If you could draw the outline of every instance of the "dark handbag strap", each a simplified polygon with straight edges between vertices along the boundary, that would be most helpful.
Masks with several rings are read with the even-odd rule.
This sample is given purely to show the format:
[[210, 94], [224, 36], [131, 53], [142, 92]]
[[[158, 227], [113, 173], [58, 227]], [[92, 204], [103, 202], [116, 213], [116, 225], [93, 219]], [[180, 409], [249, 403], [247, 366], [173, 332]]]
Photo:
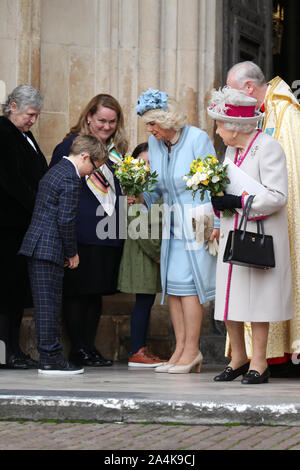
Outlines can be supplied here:
[[[245, 236], [246, 229], [250, 211], [251, 207], [253, 201], [255, 196], [251, 194], [248, 198], [245, 206], [243, 212], [240, 222], [239, 226], [239, 230], [241, 230], [242, 226], [243, 222], [244, 223], [243, 232], [241, 238], [243, 240]], [[264, 225], [262, 220], [257, 220], [257, 233], [262, 235], [261, 242], [262, 246], [264, 243], [265, 238], [264, 229]]]
[[240, 222], [238, 229], [239, 229], [240, 231], [244, 221], [244, 232], [246, 229], [247, 223], [249, 216], [249, 214], [253, 200], [255, 196], [251, 195], [248, 198], [244, 208]]

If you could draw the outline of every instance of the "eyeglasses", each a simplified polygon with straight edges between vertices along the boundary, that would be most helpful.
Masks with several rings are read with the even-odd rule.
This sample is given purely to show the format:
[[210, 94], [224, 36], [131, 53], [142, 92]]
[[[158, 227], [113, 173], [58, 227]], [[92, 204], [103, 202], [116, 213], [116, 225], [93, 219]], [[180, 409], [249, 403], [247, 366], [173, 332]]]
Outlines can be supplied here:
[[94, 162], [91, 158], [92, 157], [89, 157], [90, 161], [91, 165], [92, 164], [94, 171], [97, 170], [97, 167]]

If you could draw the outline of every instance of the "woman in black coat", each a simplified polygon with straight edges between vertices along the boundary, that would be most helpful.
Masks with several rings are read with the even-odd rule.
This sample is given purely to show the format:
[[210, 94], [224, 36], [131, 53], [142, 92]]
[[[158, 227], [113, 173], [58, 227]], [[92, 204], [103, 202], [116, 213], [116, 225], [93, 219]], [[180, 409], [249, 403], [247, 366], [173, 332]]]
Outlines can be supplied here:
[[3, 114], [0, 118], [0, 138], [1, 144], [0, 159], [0, 263], [2, 272], [0, 311], [0, 340], [5, 343], [6, 350], [5, 367], [17, 369], [27, 369], [38, 365], [21, 351], [19, 344], [19, 334], [24, 308], [31, 307], [32, 303], [28, 278], [26, 260], [17, 254], [30, 222], [39, 181], [47, 170], [47, 162], [30, 130], [39, 116], [42, 105], [42, 98], [39, 91], [29, 85], [20, 85], [12, 91], [3, 107]]

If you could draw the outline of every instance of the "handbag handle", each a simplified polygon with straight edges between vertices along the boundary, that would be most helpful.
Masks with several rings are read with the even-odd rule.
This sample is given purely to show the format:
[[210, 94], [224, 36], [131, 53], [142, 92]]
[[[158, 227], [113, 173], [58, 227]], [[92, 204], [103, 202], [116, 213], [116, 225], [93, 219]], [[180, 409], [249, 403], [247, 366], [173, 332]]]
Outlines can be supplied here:
[[[239, 230], [241, 230], [241, 228], [244, 221], [244, 226], [242, 235], [241, 236], [241, 240], [243, 240], [245, 236], [246, 229], [249, 216], [250, 209], [255, 196], [251, 194], [248, 198], [245, 206], [243, 212], [240, 222], [239, 226]], [[256, 221], [257, 225], [257, 233], [262, 235], [262, 237], [260, 241], [261, 245], [263, 245], [265, 240], [264, 227], [263, 222], [262, 220], [258, 220]]]
[[247, 200], [246, 204], [244, 208], [240, 222], [238, 229], [241, 230], [241, 228], [244, 221], [244, 232], [246, 229], [247, 223], [252, 203], [255, 196], [251, 195], [250, 195]]

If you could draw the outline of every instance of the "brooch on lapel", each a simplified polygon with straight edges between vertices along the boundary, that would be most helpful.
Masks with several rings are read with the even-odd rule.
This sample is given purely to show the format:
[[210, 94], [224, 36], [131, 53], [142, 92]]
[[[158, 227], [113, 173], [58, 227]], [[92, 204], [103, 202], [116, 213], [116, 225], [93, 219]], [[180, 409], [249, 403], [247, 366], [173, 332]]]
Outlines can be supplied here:
[[256, 154], [257, 150], [258, 152], [259, 147], [257, 145], [253, 147], [252, 147], [250, 151], [250, 156], [253, 158]]

